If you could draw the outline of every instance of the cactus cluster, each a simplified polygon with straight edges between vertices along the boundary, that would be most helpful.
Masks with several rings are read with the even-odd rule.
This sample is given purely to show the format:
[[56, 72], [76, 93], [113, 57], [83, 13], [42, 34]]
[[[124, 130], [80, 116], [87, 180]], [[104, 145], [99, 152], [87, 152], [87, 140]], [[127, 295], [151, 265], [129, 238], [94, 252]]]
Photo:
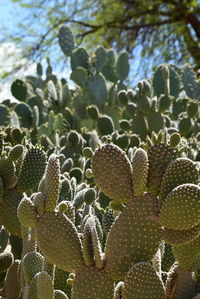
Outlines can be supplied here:
[[194, 299], [200, 297], [200, 140], [199, 83], [191, 67], [187, 65], [182, 68], [166, 64], [159, 66], [151, 78], [140, 81], [134, 89], [128, 86], [126, 81], [130, 69], [127, 52], [117, 55], [113, 49], [107, 50], [100, 46], [91, 57], [84, 48], [77, 47], [70, 29], [62, 25], [59, 31], [58, 36], [60, 47], [70, 61], [72, 71], [71, 78], [77, 86], [71, 89], [65, 79], [60, 80], [54, 75], [49, 57], [45, 76], [41, 63], [37, 64], [37, 75], [15, 80], [11, 86], [11, 91], [17, 102], [5, 100], [0, 105], [0, 298], [5, 299], [139, 299], [143, 298], [160, 299]]

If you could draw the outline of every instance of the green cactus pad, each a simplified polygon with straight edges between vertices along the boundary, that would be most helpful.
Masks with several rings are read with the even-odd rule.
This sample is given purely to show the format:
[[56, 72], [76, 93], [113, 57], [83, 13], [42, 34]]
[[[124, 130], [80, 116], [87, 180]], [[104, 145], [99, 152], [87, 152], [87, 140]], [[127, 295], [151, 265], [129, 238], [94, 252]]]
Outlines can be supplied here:
[[20, 144], [15, 145], [10, 151], [9, 154], [9, 156], [8, 156], [10, 160], [15, 161], [19, 159], [22, 155], [24, 151], [24, 146]]
[[196, 163], [191, 160], [187, 158], [178, 158], [170, 163], [170, 164], [167, 168], [162, 180], [160, 189], [160, 193], [159, 196], [161, 200], [164, 200], [167, 195], [176, 187], [182, 184], [190, 183], [194, 184], [198, 184], [198, 180], [199, 172], [197, 168], [197, 163]]
[[81, 299], [79, 298], [86, 299], [113, 299], [114, 291], [114, 284], [112, 280], [108, 277], [107, 273], [102, 270], [99, 270], [92, 266], [93, 267], [86, 267], [82, 270], [78, 271], [73, 281], [72, 292], [72, 299]]
[[102, 250], [99, 238], [96, 227], [95, 219], [93, 216], [89, 216], [87, 220], [84, 227], [83, 238], [83, 256], [86, 266], [91, 266], [95, 261], [96, 268], [101, 270], [104, 264]]
[[192, 271], [199, 269], [200, 263], [200, 237], [197, 238], [188, 244], [187, 244], [180, 246], [173, 246], [173, 252], [176, 260], [180, 265], [181, 267], [185, 269], [189, 269]]
[[126, 206], [112, 226], [107, 238], [106, 244], [105, 257], [106, 263], [105, 268], [109, 275], [115, 280], [123, 280], [130, 267], [131, 264], [136, 263], [142, 260], [148, 262], [153, 258], [158, 248], [161, 238], [161, 231], [156, 221], [152, 219], [158, 214], [157, 199], [154, 195], [146, 194], [142, 197], [135, 197], [134, 200], [127, 204]]
[[19, 174], [18, 190], [22, 192], [26, 192], [28, 194], [37, 191], [38, 186], [41, 179], [44, 173], [46, 165], [46, 157], [45, 152], [38, 148], [32, 148], [27, 151], [22, 163], [21, 168]]
[[76, 229], [72, 222], [63, 214], [58, 212], [50, 212], [52, 213], [47, 213], [41, 216], [36, 226], [36, 233], [38, 245], [48, 262], [56, 265], [60, 268], [68, 272], [72, 272], [83, 267], [83, 261], [81, 253], [81, 243]]
[[45, 193], [40, 192], [36, 192], [38, 193], [35, 193], [33, 198], [33, 202], [36, 212], [39, 216], [42, 216], [44, 214], [45, 210], [45, 206], [46, 198], [44, 194]]
[[43, 266], [44, 262], [44, 258], [39, 252], [33, 251], [31, 252], [29, 252], [23, 257], [22, 262], [22, 267], [25, 280], [26, 284], [30, 284], [31, 281], [38, 272], [42, 271]]
[[0, 158], [0, 177], [2, 181], [4, 186], [4, 190], [7, 190], [12, 188], [16, 185], [17, 181], [17, 179], [15, 175], [15, 168], [14, 163], [9, 159], [5, 158], [1, 157], [3, 158]]
[[196, 291], [195, 283], [193, 275], [191, 271], [186, 269], [182, 269], [176, 262], [169, 271], [166, 283], [166, 298], [175, 299], [180, 299], [178, 298], [185, 299], [193, 298], [196, 294], [197, 290]]
[[1, 227], [0, 232], [0, 253], [4, 251], [8, 243], [9, 237], [9, 232], [3, 227]]
[[21, 238], [21, 225], [18, 219], [17, 214], [17, 209], [20, 202], [23, 197], [23, 194], [18, 192], [15, 188], [8, 190], [4, 195], [3, 201], [3, 205], [0, 205], [0, 221], [9, 232], [14, 235]]
[[33, 121], [33, 116], [31, 107], [28, 104], [24, 103], [19, 103], [15, 106], [14, 110], [19, 118], [20, 119], [20, 123], [22, 127], [29, 129], [32, 127]]
[[166, 169], [170, 162], [176, 158], [176, 152], [173, 148], [172, 150], [169, 145], [165, 143], [161, 143], [153, 146], [148, 150], [149, 166], [149, 172], [148, 179], [147, 183], [148, 191], [156, 195], [159, 193], [161, 181]]
[[10, 252], [2, 252], [4, 253], [0, 253], [0, 272], [4, 272], [12, 265], [13, 261], [13, 254]]
[[31, 281], [29, 286], [29, 290], [28, 299], [39, 299], [37, 293], [37, 282], [36, 284], [37, 273]]
[[99, 117], [97, 123], [97, 127], [100, 134], [103, 135], [107, 135], [111, 134], [114, 130], [114, 125], [113, 121], [111, 117], [107, 115], [102, 115], [100, 116]]
[[58, 36], [59, 40], [59, 44], [63, 52], [66, 56], [71, 56], [72, 54], [72, 50], [73, 50], [75, 46], [74, 43], [74, 39], [71, 31], [68, 27], [64, 26], [61, 26], [59, 30]]
[[37, 291], [38, 299], [54, 299], [54, 293], [53, 284], [52, 280], [50, 276], [47, 272], [43, 271], [36, 274], [36, 279]]
[[36, 213], [35, 208], [32, 202], [29, 198], [23, 198], [18, 207], [17, 211], [17, 215], [19, 220], [22, 225], [29, 228], [30, 227], [35, 227], [36, 223], [36, 217], [37, 217]]
[[101, 148], [96, 150], [93, 157], [92, 164], [92, 168], [96, 184], [106, 195], [115, 200], [119, 200], [123, 202], [129, 202], [133, 197], [132, 174], [132, 168], [130, 162], [125, 154], [118, 146], [112, 145], [107, 144], [102, 146]]
[[16, 98], [16, 99], [20, 101], [24, 101], [26, 100], [27, 92], [27, 87], [26, 83], [19, 79], [17, 79], [12, 83], [11, 88], [12, 95]]
[[174, 230], [165, 228], [163, 231], [162, 235], [162, 239], [166, 242], [172, 245], [176, 245], [177, 246], [187, 244], [196, 239], [200, 234], [200, 223], [193, 227], [187, 230]]
[[[6, 298], [8, 299], [12, 299], [19, 298], [20, 294], [21, 291], [19, 282], [18, 277], [18, 270], [20, 263], [20, 261], [19, 260], [15, 260], [7, 272], [6, 282], [5, 283], [5, 290]], [[36, 299], [35, 297], [34, 299]]]
[[125, 299], [147, 299], [151, 298], [152, 299], [165, 299], [165, 289], [163, 284], [162, 281], [159, 276], [151, 265], [152, 264], [150, 264], [142, 262], [135, 264], [129, 271], [124, 282], [123, 294], [122, 298]]
[[45, 192], [44, 192], [47, 199], [45, 210], [48, 212], [50, 212], [54, 210], [56, 206], [59, 194], [60, 188], [60, 182], [59, 178], [60, 172], [60, 165], [58, 156], [57, 156], [54, 154], [52, 154], [49, 158], [45, 174]]
[[133, 172], [132, 176], [134, 193], [135, 196], [141, 196], [143, 195], [146, 188], [148, 173], [148, 157], [146, 151], [141, 148], [140, 148], [138, 149], [137, 149], [133, 157], [132, 164]]
[[161, 266], [162, 273], [163, 272], [168, 272], [170, 268], [171, 268], [175, 261], [175, 259], [173, 254], [172, 247], [170, 244], [165, 243], [164, 246], [164, 251], [162, 255]]
[[183, 184], [173, 189], [169, 194], [165, 200], [161, 209], [159, 217], [159, 224], [169, 229], [180, 230], [186, 230], [197, 225], [200, 220], [200, 188], [198, 185], [190, 184]]

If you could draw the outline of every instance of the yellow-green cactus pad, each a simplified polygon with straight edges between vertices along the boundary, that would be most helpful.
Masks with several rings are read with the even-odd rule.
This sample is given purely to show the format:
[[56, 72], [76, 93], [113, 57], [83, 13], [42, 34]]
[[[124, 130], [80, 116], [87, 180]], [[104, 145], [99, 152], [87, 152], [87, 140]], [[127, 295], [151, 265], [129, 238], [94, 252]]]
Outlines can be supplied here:
[[29, 228], [30, 227], [35, 227], [36, 223], [36, 219], [37, 215], [35, 209], [35, 208], [32, 202], [29, 198], [23, 198], [20, 203], [17, 210], [17, 215], [19, 220], [22, 225]]
[[23, 258], [22, 263], [22, 267], [25, 280], [26, 284], [30, 284], [31, 281], [37, 273], [42, 271], [43, 266], [44, 262], [44, 258], [39, 252], [33, 251], [32, 252], [28, 252]]
[[112, 199], [121, 201], [126, 202], [130, 201], [133, 197], [132, 171], [131, 164], [126, 155], [119, 147], [111, 144], [106, 144], [100, 148], [95, 151], [92, 161], [92, 169], [94, 176], [95, 182], [99, 189]]
[[135, 196], [142, 196], [146, 190], [147, 181], [148, 173], [148, 157], [146, 151], [141, 148], [140, 148], [138, 149], [137, 149], [133, 157], [132, 164], [133, 172], [132, 176], [134, 193]]
[[54, 299], [54, 293], [53, 284], [52, 280], [50, 276], [47, 272], [43, 271], [36, 274], [36, 279], [37, 291], [38, 299]]
[[40, 181], [44, 173], [46, 165], [46, 155], [43, 150], [42, 150], [38, 148], [30, 148], [26, 153], [23, 159], [20, 170], [19, 175], [18, 190], [19, 190], [28, 194], [32, 192], [36, 192]]
[[45, 190], [44, 192], [47, 199], [46, 206], [45, 208], [47, 212], [51, 212], [55, 209], [59, 195], [60, 189], [60, 182], [59, 178], [60, 172], [60, 168], [59, 157], [54, 154], [52, 154], [49, 158], [45, 174]]
[[165, 289], [162, 280], [154, 269], [151, 264], [143, 262], [142, 262], [135, 264], [129, 271], [126, 276], [124, 283], [123, 294], [122, 298], [125, 299], [160, 299], [165, 299]]
[[182, 268], [191, 270], [192, 271], [199, 269], [200, 265], [200, 236], [193, 241], [188, 244], [186, 244], [182, 246], [173, 246], [173, 252], [176, 260], [180, 265]]
[[161, 200], [164, 200], [169, 193], [176, 187], [183, 184], [190, 183], [194, 184], [198, 184], [198, 181], [199, 171], [197, 168], [197, 163], [196, 163], [191, 160], [187, 158], [178, 158], [170, 163], [170, 164], [167, 168], [162, 180], [159, 196]]
[[197, 225], [200, 221], [200, 186], [192, 184], [184, 184], [175, 188], [169, 193], [164, 202], [161, 209], [159, 217], [159, 224], [169, 229], [180, 230], [186, 230], [191, 228]]
[[200, 223], [195, 226], [187, 230], [176, 230], [164, 228], [163, 231], [162, 235], [162, 239], [166, 242], [172, 245], [176, 245], [177, 246], [187, 244], [196, 239], [200, 234]]
[[8, 190], [4, 195], [3, 201], [3, 205], [0, 205], [0, 221], [9, 232], [14, 235], [21, 238], [21, 225], [18, 219], [17, 214], [17, 209], [20, 202], [23, 197], [23, 194], [18, 192], [15, 188]]
[[50, 212], [52, 213], [47, 213], [41, 216], [36, 225], [36, 233], [38, 245], [48, 262], [56, 265], [60, 268], [64, 270], [69, 272], [73, 272], [83, 267], [83, 260], [81, 252], [81, 242], [77, 231], [73, 223], [63, 214], [59, 212]]
[[72, 292], [72, 299], [105, 299], [113, 299], [114, 293], [114, 285], [113, 281], [109, 278], [107, 273], [102, 270], [98, 270], [93, 266], [89, 267], [86, 267], [83, 269], [77, 272], [74, 281], [73, 279]]
[[161, 143], [150, 147], [148, 151], [149, 167], [149, 171], [147, 184], [148, 190], [151, 193], [156, 195], [159, 194], [162, 178], [169, 164], [176, 158], [177, 154], [175, 149], [171, 149], [169, 145], [165, 143]]
[[4, 272], [12, 265], [13, 261], [13, 254], [10, 252], [2, 252], [4, 253], [0, 253], [0, 272]]
[[157, 222], [152, 219], [158, 214], [157, 199], [154, 195], [146, 194], [142, 197], [136, 197], [127, 205], [113, 224], [107, 238], [105, 253], [105, 268], [109, 275], [115, 280], [123, 280], [131, 265], [141, 261], [150, 261], [154, 256], [159, 246], [161, 238], [161, 230]]

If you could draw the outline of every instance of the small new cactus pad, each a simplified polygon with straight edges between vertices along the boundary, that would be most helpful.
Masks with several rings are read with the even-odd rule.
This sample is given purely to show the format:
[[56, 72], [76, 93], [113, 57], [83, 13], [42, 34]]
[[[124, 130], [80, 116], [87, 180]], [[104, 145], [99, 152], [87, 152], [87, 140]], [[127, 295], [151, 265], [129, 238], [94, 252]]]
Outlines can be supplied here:
[[28, 252], [23, 258], [22, 263], [22, 267], [25, 280], [26, 284], [30, 284], [31, 281], [38, 272], [42, 271], [43, 266], [44, 262], [44, 258], [39, 252], [31, 251], [33, 252]]
[[37, 291], [38, 299], [54, 299], [54, 293], [53, 284], [52, 280], [50, 276], [47, 272], [43, 271], [36, 274], [36, 279]]
[[19, 220], [22, 225], [29, 228], [30, 227], [35, 227], [36, 223], [36, 213], [35, 208], [32, 202], [29, 198], [23, 198], [20, 203], [17, 210], [17, 215]]
[[89, 267], [86, 267], [83, 269], [77, 272], [74, 281], [73, 279], [72, 292], [72, 299], [81, 299], [79, 298], [86, 299], [113, 299], [114, 291], [114, 285], [113, 281], [109, 278], [107, 273], [102, 270], [98, 270], [93, 266]]
[[161, 231], [157, 223], [150, 218], [157, 216], [157, 199], [154, 195], [146, 194], [142, 197], [135, 197], [134, 200], [127, 204], [126, 206], [112, 226], [107, 238], [105, 254], [105, 259], [106, 261], [105, 268], [109, 275], [115, 280], [123, 280], [130, 267], [131, 264], [141, 261], [145, 261], [147, 262], [151, 260], [157, 251], [161, 238]]
[[185, 269], [189, 269], [192, 271], [199, 269], [200, 265], [200, 236], [193, 241], [188, 244], [187, 244], [180, 246], [173, 246], [173, 252], [176, 260], [180, 265], [181, 267]]
[[137, 149], [133, 157], [132, 164], [133, 172], [132, 176], [134, 193], [135, 196], [141, 196], [143, 195], [146, 188], [148, 173], [148, 157], [146, 151], [141, 148], [140, 148], [138, 149]]
[[68, 299], [68, 296], [63, 292], [59, 290], [55, 290], [54, 293], [54, 299]]
[[135, 264], [129, 271], [126, 276], [124, 283], [123, 294], [122, 298], [125, 299], [150, 299], [148, 298], [155, 299], [165, 299], [165, 289], [163, 283], [161, 279], [151, 264], [143, 262], [142, 262]]
[[191, 160], [187, 158], [178, 158], [170, 163], [170, 164], [167, 168], [162, 180], [159, 197], [162, 200], [176, 187], [182, 184], [188, 183], [197, 184], [198, 180], [199, 172], [197, 168], [197, 163], [196, 163]]
[[186, 230], [197, 225], [200, 220], [200, 186], [192, 184], [184, 184], [175, 188], [169, 193], [164, 202], [161, 209], [159, 217], [159, 223], [169, 229], [180, 230]]
[[28, 193], [37, 191], [38, 186], [41, 179], [44, 173], [46, 165], [46, 157], [45, 152], [38, 148], [32, 148], [27, 151], [22, 163], [21, 168], [19, 174], [18, 190]]
[[83, 261], [81, 253], [81, 243], [76, 229], [72, 222], [63, 214], [59, 212], [50, 212], [52, 213], [47, 213], [41, 216], [37, 223], [36, 228], [36, 234], [39, 247], [42, 252], [47, 260], [51, 263], [56, 265], [60, 268], [68, 272], [72, 272], [83, 267]]
[[54, 210], [56, 206], [59, 194], [60, 188], [60, 182], [59, 178], [60, 172], [60, 165], [58, 156], [57, 156], [54, 154], [52, 154], [49, 158], [46, 170], [45, 177], [45, 192], [44, 192], [47, 199], [45, 210], [48, 212], [50, 212]]
[[92, 164], [92, 168], [96, 184], [103, 192], [111, 198], [115, 200], [119, 200], [123, 202], [129, 202], [133, 197], [132, 174], [132, 169], [131, 164], [124, 152], [117, 146], [113, 145], [107, 144], [96, 150], [93, 157]]
[[172, 149], [171, 149], [169, 145], [165, 143], [161, 143], [150, 147], [148, 151], [149, 165], [149, 170], [148, 179], [147, 183], [148, 191], [156, 195], [159, 193], [161, 181], [166, 169], [170, 162], [176, 158], [176, 150]]
[[166, 242], [172, 245], [177, 245], [175, 246], [187, 244], [196, 239], [200, 234], [200, 223], [193, 227], [187, 230], [175, 230], [164, 228], [162, 235], [162, 239]]

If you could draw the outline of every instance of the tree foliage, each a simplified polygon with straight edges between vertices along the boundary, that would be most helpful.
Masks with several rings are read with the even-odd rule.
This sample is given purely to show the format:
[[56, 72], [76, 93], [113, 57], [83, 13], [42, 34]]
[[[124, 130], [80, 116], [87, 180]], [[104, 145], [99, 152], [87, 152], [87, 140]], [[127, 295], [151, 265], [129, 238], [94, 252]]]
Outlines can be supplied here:
[[114, 47], [118, 50], [125, 49], [133, 56], [139, 53], [145, 58], [152, 58], [152, 62], [160, 63], [164, 61], [169, 62], [173, 61], [179, 63], [192, 62], [198, 69], [200, 66], [200, 0], [89, 0], [11, 0], [22, 6], [27, 14], [21, 17], [22, 19], [10, 37], [14, 41], [20, 43], [24, 43], [23, 47], [25, 55], [31, 58], [37, 58], [45, 53], [46, 54], [56, 53], [60, 56], [60, 51], [58, 47], [56, 38], [59, 27], [63, 24], [67, 24], [74, 32], [79, 43], [84, 43], [91, 48], [95, 45], [100, 44], [107, 47]]

